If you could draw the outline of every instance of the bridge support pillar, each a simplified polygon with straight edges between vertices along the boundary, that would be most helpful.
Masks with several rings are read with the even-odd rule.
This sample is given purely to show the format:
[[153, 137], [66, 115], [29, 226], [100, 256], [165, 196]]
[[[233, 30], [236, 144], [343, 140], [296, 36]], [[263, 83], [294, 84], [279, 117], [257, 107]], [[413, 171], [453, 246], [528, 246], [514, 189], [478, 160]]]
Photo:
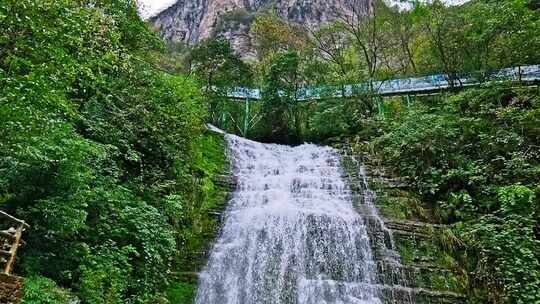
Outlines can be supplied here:
[[249, 128], [249, 120], [250, 106], [250, 102], [249, 98], [247, 98], [245, 104], [245, 111], [243, 128], [243, 132], [242, 136], [247, 137], [247, 133]]

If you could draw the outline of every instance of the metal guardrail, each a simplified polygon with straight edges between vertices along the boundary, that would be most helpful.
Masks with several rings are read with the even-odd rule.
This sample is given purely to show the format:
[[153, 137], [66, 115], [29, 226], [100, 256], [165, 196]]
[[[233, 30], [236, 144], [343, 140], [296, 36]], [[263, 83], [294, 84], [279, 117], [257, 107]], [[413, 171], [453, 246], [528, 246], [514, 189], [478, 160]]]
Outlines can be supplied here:
[[[527, 65], [497, 70], [489, 72], [479, 73], [478, 76], [468, 75], [461, 75], [452, 80], [454, 85], [450, 82], [444, 74], [428, 75], [430, 76], [388, 80], [382, 81], [375, 81], [372, 83], [363, 83], [348, 85], [341, 87], [332, 86], [314, 87], [309, 87], [301, 89], [297, 92], [297, 100], [301, 101], [308, 100], [314, 100], [331, 97], [336, 98], [351, 97], [364, 92], [370, 91], [370, 87], [377, 93], [381, 95], [394, 95], [417, 94], [447, 90], [452, 88], [469, 87], [492, 81], [516, 81], [531, 82], [540, 81], [540, 65]], [[248, 88], [238, 87], [228, 89], [226, 95], [230, 98], [244, 100], [260, 100], [262, 97], [262, 91], [258, 88]]]

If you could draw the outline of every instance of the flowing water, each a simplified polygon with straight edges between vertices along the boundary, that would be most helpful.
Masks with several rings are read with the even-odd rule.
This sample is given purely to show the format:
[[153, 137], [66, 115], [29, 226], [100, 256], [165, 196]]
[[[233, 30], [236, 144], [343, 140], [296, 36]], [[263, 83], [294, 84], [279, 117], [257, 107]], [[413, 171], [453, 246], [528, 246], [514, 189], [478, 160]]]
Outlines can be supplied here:
[[201, 274], [196, 304], [382, 304], [381, 295], [376, 283], [377, 275], [366, 228], [366, 220], [353, 208], [350, 187], [344, 179], [339, 156], [336, 151], [330, 148], [307, 144], [296, 147], [257, 143], [232, 135], [226, 135], [233, 165], [233, 172], [237, 180], [238, 186], [229, 204], [220, 236], [212, 250], [208, 265]]

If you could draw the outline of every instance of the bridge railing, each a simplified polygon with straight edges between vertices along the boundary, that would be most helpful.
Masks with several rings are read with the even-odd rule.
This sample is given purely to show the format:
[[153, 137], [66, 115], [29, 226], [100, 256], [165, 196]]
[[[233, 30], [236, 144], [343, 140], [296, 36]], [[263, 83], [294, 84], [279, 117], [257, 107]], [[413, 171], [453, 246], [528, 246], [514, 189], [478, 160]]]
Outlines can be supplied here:
[[[416, 94], [420, 93], [447, 90], [451, 88], [473, 86], [492, 81], [518, 81], [531, 82], [540, 81], [540, 65], [527, 65], [484, 72], [471, 73], [459, 75], [453, 81], [453, 86], [446, 75], [442, 74], [428, 75], [428, 76], [386, 80], [345, 85], [343, 86], [314, 86], [301, 88], [296, 94], [296, 99], [300, 101], [309, 100], [315, 100], [325, 98], [335, 98], [352, 97], [367, 92], [373, 92], [382, 95]], [[237, 99], [261, 100], [262, 96], [261, 88], [247, 88], [237, 87], [227, 89], [227, 97]]]

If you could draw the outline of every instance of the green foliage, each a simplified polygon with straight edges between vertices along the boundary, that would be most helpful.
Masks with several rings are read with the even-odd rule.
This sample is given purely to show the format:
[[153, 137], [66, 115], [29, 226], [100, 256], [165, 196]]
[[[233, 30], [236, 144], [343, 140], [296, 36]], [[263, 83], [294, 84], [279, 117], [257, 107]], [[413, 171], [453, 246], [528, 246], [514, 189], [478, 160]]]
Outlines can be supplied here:
[[[263, 136], [267, 139], [277, 139], [284, 142], [291, 142], [290, 136], [300, 132], [299, 126], [297, 125], [298, 119], [296, 110], [297, 92], [300, 87], [301, 80], [300, 67], [300, 58], [297, 52], [286, 52], [276, 54], [272, 59], [272, 61], [264, 78], [263, 99], [263, 117], [262, 121], [266, 130], [270, 133]], [[294, 126], [290, 129], [289, 122]]]
[[255, 45], [259, 58], [263, 60], [270, 58], [277, 53], [298, 52], [307, 46], [307, 38], [303, 29], [289, 24], [274, 14], [268, 13], [258, 15], [251, 28], [251, 33], [255, 39]]
[[219, 37], [218, 39], [208, 39], [201, 42], [191, 50], [188, 59], [191, 71], [195, 74], [204, 87], [205, 93], [210, 102], [210, 106], [209, 111], [211, 116], [210, 119], [213, 124], [224, 129], [230, 129], [230, 125], [226, 125], [225, 118], [231, 116], [233, 120], [238, 117], [237, 112], [234, 107], [231, 108], [225, 96], [228, 90], [237, 87], [244, 87], [249, 86], [252, 82], [252, 72], [250, 66], [243, 62], [240, 58], [234, 51], [228, 41]]
[[224, 87], [244, 86], [249, 85], [252, 77], [248, 65], [243, 62], [234, 52], [229, 42], [221, 38], [216, 39], [209, 39], [201, 42], [191, 51], [189, 59], [191, 64], [191, 69], [201, 80], [208, 89], [216, 89]]
[[170, 303], [185, 304], [191, 304], [195, 295], [195, 291], [196, 287], [192, 284], [186, 283], [175, 283], [170, 285], [167, 291], [167, 297]]
[[353, 99], [342, 99], [326, 98], [315, 103], [311, 107], [307, 109], [309, 129], [305, 133], [305, 137], [311, 140], [323, 141], [333, 138], [345, 137], [364, 133], [372, 135], [377, 134], [377, 121], [373, 120], [374, 108], [373, 100], [372, 96], [366, 95], [359, 95]]
[[129, 256], [135, 252], [134, 248], [127, 246], [120, 249], [111, 243], [105, 245], [98, 249], [95, 255], [86, 257], [80, 268], [81, 272], [81, 297], [90, 303], [102, 303], [104, 304], [123, 303], [122, 295], [125, 293], [127, 286], [126, 278], [130, 276], [133, 269], [129, 262]]
[[[499, 84], [491, 87], [469, 90], [459, 94], [435, 99], [427, 99], [402, 112], [387, 116], [382, 123], [383, 134], [372, 140], [373, 149], [383, 160], [386, 165], [396, 169], [400, 175], [406, 177], [414, 190], [430, 205], [439, 221], [452, 225], [452, 232], [441, 236], [441, 243], [461, 261], [461, 267], [471, 273], [471, 292], [491, 303], [500, 303], [506, 296], [510, 303], [540, 303], [540, 239], [537, 232], [540, 227], [540, 208], [537, 190], [540, 183], [540, 156], [538, 152], [540, 125], [540, 98], [534, 89], [511, 88]], [[479, 292], [482, 290], [492, 290], [491, 294]]]
[[538, 210], [537, 199], [534, 192], [525, 186], [518, 184], [509, 186], [500, 187], [497, 192], [500, 207], [496, 212], [481, 217], [478, 222], [466, 222], [458, 226], [463, 237], [473, 246], [479, 249], [481, 254], [479, 263], [495, 273], [504, 286], [504, 290], [514, 303], [540, 303], [540, 242], [533, 231], [538, 228]]
[[[440, 222], [452, 225], [453, 230], [441, 233], [440, 240], [471, 275], [471, 290], [490, 302], [539, 303], [539, 175], [540, 102], [537, 91], [498, 84], [439, 98], [426, 98], [409, 108], [397, 100], [383, 102], [370, 94], [346, 101], [330, 99], [298, 104], [297, 89], [322, 82], [334, 85], [328, 92], [354, 81], [443, 71], [450, 80], [461, 73], [539, 62], [539, 11], [531, 1], [473, 1], [461, 7], [445, 8], [438, 3], [419, 5], [410, 12], [395, 12], [378, 3], [372, 18], [361, 18], [359, 24], [334, 24], [312, 35], [311, 42], [304, 30], [288, 25], [272, 15], [259, 16], [252, 29], [262, 62], [254, 68], [243, 62], [225, 39], [208, 40], [195, 47], [185, 59], [189, 67], [182, 67], [185, 46], [171, 44], [165, 52], [161, 41], [138, 16], [132, 0], [73, 1], [69, 0], [7, 0], [0, 2], [0, 200], [3, 208], [30, 222], [32, 229], [24, 236], [29, 245], [22, 253], [18, 271], [27, 276], [24, 303], [65, 303], [71, 294], [55, 286], [65, 286], [84, 303], [146, 303], [163, 297], [165, 289], [170, 301], [188, 301], [194, 294], [193, 284], [182, 281], [170, 285], [170, 273], [201, 268], [200, 252], [207, 249], [220, 221], [209, 214], [223, 207], [226, 189], [214, 180], [227, 169], [222, 137], [203, 133], [208, 107], [211, 121], [229, 130], [246, 130], [240, 120], [264, 117], [253, 134], [262, 140], [294, 143], [307, 139], [323, 141], [331, 137], [354, 136], [408, 180], [416, 195], [385, 202], [388, 214], [406, 218], [430, 210]], [[262, 81], [263, 99], [252, 118], [240, 104], [225, 102], [221, 97], [227, 88], [251, 85], [256, 75]], [[240, 12], [225, 15], [238, 26], [252, 22], [253, 16]], [[169, 75], [188, 68], [205, 88], [205, 97], [197, 83], [185, 77]], [[457, 284], [455, 279], [440, 278], [435, 285]], [[418, 201], [429, 201], [431, 205], [423, 208]], [[492, 295], [478, 291], [490, 289]]]
[[38, 276], [33, 276], [28, 278], [24, 282], [24, 291], [23, 289], [24, 298], [22, 302], [24, 304], [65, 304], [69, 303], [70, 295], [68, 291], [58, 287], [55, 282], [47, 278]]
[[[160, 297], [165, 289], [178, 256], [184, 254], [183, 238], [189, 202], [207, 191], [208, 185], [197, 182], [202, 176], [205, 180], [216, 171], [209, 169], [217, 159], [211, 158], [202, 170], [198, 164], [201, 151], [207, 148], [198, 142], [202, 135], [206, 113], [206, 103], [197, 84], [186, 77], [167, 74], [156, 69], [155, 55], [163, 50], [161, 41], [138, 16], [132, 0], [74, 1], [67, 0], [55, 1], [8, 1], [0, 3], [0, 192], [2, 207], [29, 222], [32, 228], [24, 234], [28, 245], [22, 253], [18, 270], [24, 276], [45, 276], [70, 289], [84, 303], [144, 303]], [[29, 279], [25, 302], [39, 301], [38, 288], [53, 288], [49, 279]], [[52, 304], [62, 300], [61, 293], [44, 293], [43, 298], [49, 297]], [[222, 146], [211, 151], [223, 154]]]
[[472, 72], [478, 72], [521, 64], [537, 64], [539, 59], [537, 52], [531, 51], [540, 45], [540, 41], [535, 33], [540, 29], [539, 12], [531, 9], [526, 1], [518, 0], [510, 1], [472, 1], [461, 7], [447, 8], [439, 1], [435, 1], [431, 4], [417, 5], [413, 11], [405, 14], [412, 16], [413, 41], [411, 47], [412, 54], [420, 73], [444, 72], [450, 80], [459, 73]]
[[[377, 198], [377, 205], [382, 215], [389, 218], [407, 220], [416, 220], [425, 221], [429, 219], [428, 213], [423, 204], [416, 195], [406, 191], [389, 189], [385, 191], [385, 195]], [[373, 186], [377, 187], [379, 186], [375, 185]]]
[[219, 219], [210, 213], [217, 211], [222, 210], [226, 201], [226, 194], [228, 190], [223, 186], [216, 183], [215, 178], [228, 172], [228, 163], [225, 156], [225, 143], [222, 135], [210, 134], [206, 134], [193, 142], [195, 152], [191, 160], [195, 178], [186, 186], [197, 190], [184, 197], [185, 203], [181, 228], [180, 238], [183, 245], [183, 252], [179, 253], [175, 259], [176, 269], [188, 272], [201, 269], [205, 262], [204, 258], [199, 252], [208, 250], [211, 242], [219, 229]]
[[[491, 70], [525, 64], [538, 64], [540, 12], [530, 0], [493, 1], [471, 1], [462, 6], [446, 7], [440, 1], [416, 2], [414, 10], [400, 12], [387, 7], [380, 1], [376, 2], [370, 15], [340, 21], [315, 30], [307, 28], [299, 31], [273, 15], [258, 16], [252, 28], [261, 62], [256, 66], [263, 94], [262, 120], [252, 137], [269, 142], [297, 143], [305, 140], [322, 141], [338, 141], [348, 137], [374, 154], [409, 183], [414, 194], [385, 198], [382, 213], [400, 218], [428, 218], [452, 227], [438, 233], [439, 245], [454, 256], [453, 269], [464, 276], [462, 284], [458, 282], [461, 278], [440, 279], [435, 285], [467, 285], [473, 301], [496, 303], [537, 303], [540, 217], [538, 202], [538, 190], [540, 171], [540, 114], [540, 102], [537, 91], [510, 84], [499, 83], [438, 97], [419, 97], [414, 101], [374, 97], [374, 88], [370, 86], [354, 98], [336, 100], [333, 95], [346, 84], [424, 74], [441, 73], [455, 86], [460, 85], [459, 77], [464, 73], [485, 81]], [[321, 100], [299, 102], [297, 91], [322, 82]]]

